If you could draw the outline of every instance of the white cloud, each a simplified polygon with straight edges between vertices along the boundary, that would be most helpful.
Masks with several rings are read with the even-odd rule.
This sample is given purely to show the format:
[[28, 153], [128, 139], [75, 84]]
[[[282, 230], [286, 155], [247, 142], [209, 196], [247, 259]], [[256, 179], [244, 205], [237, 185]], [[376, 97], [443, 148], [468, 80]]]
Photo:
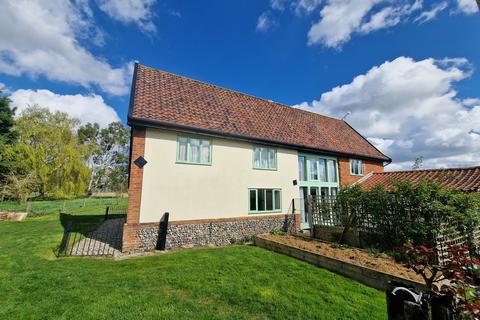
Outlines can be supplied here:
[[[358, 33], [366, 34], [373, 31], [394, 26], [406, 19], [410, 14], [422, 8], [422, 0], [409, 1], [405, 0], [393, 2], [385, 0], [329, 0], [325, 6], [320, 10], [320, 20], [312, 25], [308, 33], [308, 44], [311, 45], [321, 43], [327, 47], [338, 48], [350, 40], [353, 34]], [[379, 7], [379, 5], [388, 4], [387, 6]]]
[[372, 15], [369, 20], [361, 24], [359, 28], [359, 32], [364, 33], [369, 33], [380, 29], [392, 27], [398, 24], [407, 17], [413, 12], [422, 8], [422, 2], [417, 0], [411, 4], [406, 4], [397, 7], [391, 6], [386, 7], [377, 12]]
[[272, 18], [270, 13], [268, 12], [263, 12], [258, 18], [256, 28], [257, 31], [266, 32], [275, 27], [276, 25], [276, 21]]
[[89, 17], [88, 1], [78, 0], [75, 4], [68, 1], [58, 0], [43, 1], [7, 0], [2, 2], [2, 10], [0, 10], [0, 73], [4, 73], [17, 76], [26, 74], [32, 77], [45, 76], [47, 79], [80, 85], [87, 88], [98, 86], [105, 92], [112, 95], [123, 95], [129, 93], [129, 84], [131, 77], [129, 66], [113, 67], [103, 59], [95, 56], [80, 44], [80, 40], [90, 40], [100, 45], [102, 41], [101, 32], [94, 25]]
[[289, 0], [270, 0], [270, 4], [271, 8], [275, 10], [282, 11], [284, 10], [288, 1]]
[[321, 44], [326, 47], [339, 49], [355, 35], [365, 35], [378, 30], [390, 28], [403, 23], [413, 23], [422, 24], [433, 19], [442, 11], [449, 7], [456, 7], [456, 12], [471, 14], [478, 12], [478, 7], [475, 0], [443, 0], [431, 5], [428, 10], [423, 11], [423, 0], [290, 0], [270, 0], [270, 9], [261, 14], [257, 22], [257, 30], [269, 30], [275, 14], [290, 12], [294, 12], [297, 17], [303, 17], [319, 10], [319, 19], [312, 24], [307, 35], [307, 45]]
[[359, 31], [363, 33], [369, 33], [375, 30], [391, 27], [397, 24], [401, 21], [401, 16], [396, 8], [391, 7], [387, 7], [376, 13], [370, 17], [369, 21], [363, 24], [359, 27]]
[[339, 118], [350, 111], [351, 113], [347, 120], [381, 150], [392, 157], [397, 167], [409, 168], [416, 157], [423, 156], [425, 166], [440, 167], [478, 164], [480, 156], [480, 106], [477, 97], [462, 101], [457, 98], [457, 93], [454, 89], [454, 84], [470, 76], [472, 69], [466, 58], [440, 60], [428, 59], [417, 61], [407, 57], [401, 57], [371, 68], [367, 73], [355, 77], [351, 83], [336, 87], [321, 95], [320, 99], [309, 103], [305, 102], [296, 106], [309, 110]]
[[287, 0], [270, 0], [270, 6], [272, 10], [279, 11], [283, 11], [287, 8], [289, 8], [293, 11], [298, 15], [300, 15], [304, 13], [308, 14], [312, 12], [321, 4], [323, 0], [295, 0], [291, 1]]
[[462, 103], [466, 106], [480, 106], [480, 99], [478, 98], [468, 98], [463, 100], [462, 99]]
[[442, 11], [447, 8], [448, 4], [446, 1], [443, 1], [437, 4], [438, 5], [433, 6], [431, 10], [422, 12], [414, 21], [419, 23], [421, 24], [429, 21], [433, 19]]
[[65, 95], [57, 94], [48, 90], [39, 90], [21, 89], [13, 92], [9, 97], [12, 101], [11, 106], [17, 108], [17, 114], [29, 106], [37, 105], [48, 108], [51, 111], [59, 111], [68, 113], [71, 116], [79, 119], [83, 124], [89, 122], [96, 122], [102, 127], [107, 126], [110, 122], [119, 121], [119, 117], [113, 108], [105, 103], [102, 96], [94, 94], [90, 95], [83, 95], [79, 94], [73, 95]]
[[462, 12], [466, 14], [471, 14], [478, 13], [479, 11], [479, 7], [476, 2], [475, 0], [456, 0], [457, 2], [458, 9]]
[[271, 30], [278, 26], [278, 23], [275, 17], [276, 14], [281, 13], [288, 9], [295, 13], [296, 16], [302, 16], [311, 14], [315, 9], [319, 7], [323, 0], [296, 0], [292, 1], [284, 0], [270, 0], [270, 9], [266, 10], [258, 17], [257, 22], [256, 29], [257, 31], [266, 32]]
[[354, 0], [329, 0], [327, 4], [322, 9], [320, 13], [321, 19], [311, 27], [308, 33], [308, 43], [313, 44], [321, 42], [328, 47], [337, 47], [350, 39], [352, 33], [359, 29], [364, 18], [374, 5], [381, 2], [383, 0], [366, 0], [362, 1]]
[[298, 15], [299, 16], [303, 14], [309, 14], [319, 7], [322, 2], [322, 0], [299, 0], [291, 4], [297, 16]]
[[123, 23], [133, 23], [138, 25], [143, 31], [150, 32], [155, 32], [156, 28], [152, 21], [153, 13], [152, 8], [156, 2], [156, 0], [97, 0], [99, 8], [111, 18], [119, 21]]

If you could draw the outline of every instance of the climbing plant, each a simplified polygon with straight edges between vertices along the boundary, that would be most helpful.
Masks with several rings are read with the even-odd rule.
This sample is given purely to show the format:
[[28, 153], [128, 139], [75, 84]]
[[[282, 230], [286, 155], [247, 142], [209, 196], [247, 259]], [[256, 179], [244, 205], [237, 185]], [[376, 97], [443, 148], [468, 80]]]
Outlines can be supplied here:
[[456, 231], [466, 236], [467, 242], [474, 248], [474, 230], [479, 227], [480, 219], [480, 194], [469, 194], [441, 187], [440, 185], [425, 181], [414, 184], [407, 182], [394, 182], [389, 189], [378, 186], [367, 191], [358, 185], [341, 189], [338, 198], [342, 220], [346, 228], [356, 227], [369, 235], [373, 244], [381, 248], [390, 250], [407, 242], [416, 244], [423, 244], [430, 247], [434, 246], [435, 239], [442, 232], [446, 233]]

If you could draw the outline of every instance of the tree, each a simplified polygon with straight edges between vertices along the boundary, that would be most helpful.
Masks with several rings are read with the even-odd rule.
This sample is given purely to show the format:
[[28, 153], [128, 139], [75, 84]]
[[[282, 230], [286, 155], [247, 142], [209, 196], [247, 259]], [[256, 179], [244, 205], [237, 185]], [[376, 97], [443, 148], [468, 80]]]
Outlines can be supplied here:
[[6, 176], [13, 164], [13, 161], [8, 161], [5, 157], [5, 152], [7, 147], [13, 145], [16, 141], [18, 136], [17, 132], [13, 130], [14, 122], [14, 117], [15, 109], [10, 107], [10, 100], [5, 96], [0, 96], [0, 182], [5, 181]]
[[4, 198], [13, 199], [18, 203], [22, 203], [26, 202], [31, 193], [35, 186], [36, 181], [34, 172], [31, 172], [25, 175], [21, 175], [10, 173], [5, 176], [6, 183], [5, 183], [0, 191], [2, 202]]
[[48, 197], [57, 198], [70, 197], [83, 195], [87, 189], [90, 170], [85, 164], [90, 155], [91, 150], [86, 146], [80, 143], [75, 130], [79, 124], [78, 120], [70, 117], [65, 113], [59, 112], [51, 113], [48, 109], [37, 106], [32, 106], [24, 110], [19, 116], [14, 127], [18, 133], [18, 142], [5, 150], [6, 158], [10, 161], [16, 161], [11, 173], [19, 179], [26, 178], [33, 174], [35, 178], [35, 183], [27, 185], [33, 185], [32, 191], [37, 192], [39, 197], [44, 198]]
[[98, 125], [89, 123], [79, 129], [78, 133], [80, 141], [92, 151], [92, 156], [88, 162], [91, 169], [91, 177], [89, 187], [89, 192], [100, 191], [104, 191], [125, 192], [127, 188], [128, 166], [129, 131], [121, 122], [112, 122], [106, 128], [100, 129]]

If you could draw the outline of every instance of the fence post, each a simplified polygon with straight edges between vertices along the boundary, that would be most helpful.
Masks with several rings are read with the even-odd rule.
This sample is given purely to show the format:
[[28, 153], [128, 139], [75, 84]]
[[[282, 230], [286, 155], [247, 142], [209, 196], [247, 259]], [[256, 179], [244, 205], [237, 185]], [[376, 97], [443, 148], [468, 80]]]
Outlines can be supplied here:
[[70, 236], [70, 231], [72, 226], [72, 222], [70, 220], [66, 225], [65, 227], [63, 236], [59, 247], [58, 248], [57, 253], [57, 257], [59, 257], [62, 253], [65, 257], [66, 256], [66, 252], [68, 248], [68, 244]]
[[156, 250], [165, 250], [166, 244], [166, 240], [168, 228], [169, 214], [167, 211], [162, 217], [160, 221], [158, 239], [157, 238]]
[[109, 206], [106, 207], [106, 208], [104, 220], [107, 220], [109, 215]]

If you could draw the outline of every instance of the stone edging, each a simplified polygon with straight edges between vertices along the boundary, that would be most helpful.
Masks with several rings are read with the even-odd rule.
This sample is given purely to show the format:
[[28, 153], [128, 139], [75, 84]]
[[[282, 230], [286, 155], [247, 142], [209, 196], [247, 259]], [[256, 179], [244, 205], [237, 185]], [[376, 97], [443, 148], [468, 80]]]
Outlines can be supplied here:
[[371, 287], [381, 290], [386, 290], [388, 286], [389, 281], [401, 282], [419, 289], [423, 291], [424, 287], [422, 283], [395, 276], [369, 268], [351, 264], [343, 261], [321, 255], [302, 249], [294, 247], [265, 238], [260, 235], [255, 237], [254, 241], [255, 245], [267, 249], [299, 259], [352, 279]]

